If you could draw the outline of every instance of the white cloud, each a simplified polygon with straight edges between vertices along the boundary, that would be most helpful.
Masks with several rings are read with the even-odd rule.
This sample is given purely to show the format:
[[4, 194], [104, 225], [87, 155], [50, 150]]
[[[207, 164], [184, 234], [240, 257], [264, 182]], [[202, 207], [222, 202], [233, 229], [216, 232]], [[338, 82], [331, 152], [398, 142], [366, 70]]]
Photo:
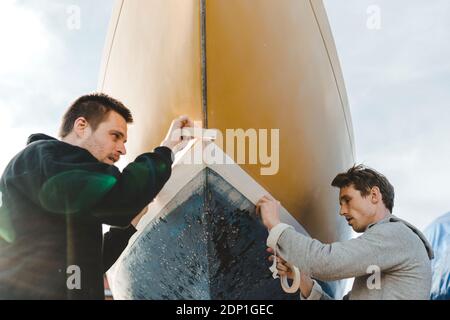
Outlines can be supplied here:
[[40, 17], [34, 12], [25, 8], [18, 6], [16, 0], [3, 0], [0, 4], [0, 37], [3, 45], [0, 51], [0, 76], [4, 77], [13, 73], [20, 73], [26, 71], [32, 63], [32, 60], [46, 55], [49, 49], [49, 35], [42, 22]]
[[[35, 0], [31, 1], [17, 0], [1, 0], [0, 5], [0, 39], [2, 39], [2, 50], [0, 50], [0, 133], [2, 137], [2, 151], [0, 155], [0, 174], [12, 157], [24, 147], [27, 138], [30, 134], [38, 132], [56, 135], [61, 117], [70, 102], [80, 95], [96, 90], [97, 80], [107, 28], [113, 4], [112, 0], [93, 1], [87, 0]], [[81, 12], [81, 30], [71, 30], [66, 26], [70, 15], [66, 9], [72, 5], [80, 6]]]

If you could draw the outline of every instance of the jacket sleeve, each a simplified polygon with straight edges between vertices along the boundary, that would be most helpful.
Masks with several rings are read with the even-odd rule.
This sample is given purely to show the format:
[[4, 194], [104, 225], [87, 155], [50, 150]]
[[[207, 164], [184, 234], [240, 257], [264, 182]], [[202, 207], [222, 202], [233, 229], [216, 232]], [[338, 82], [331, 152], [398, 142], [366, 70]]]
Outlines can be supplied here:
[[407, 257], [403, 250], [399, 250], [402, 246], [403, 241], [401, 232], [395, 226], [395, 224], [385, 224], [378, 226], [374, 226], [358, 238], [342, 242], [338, 242], [330, 244], [324, 244], [317, 240], [309, 238], [297, 232], [291, 227], [284, 228], [284, 231], [276, 227], [280, 234], [276, 241], [277, 245], [277, 250], [280, 256], [289, 263], [308, 273], [314, 278], [324, 281], [331, 281], [360, 276], [367, 275], [372, 272], [374, 267], [384, 271], [402, 265], [407, 261]]
[[104, 234], [103, 241], [103, 260], [104, 272], [106, 273], [111, 267], [119, 257], [128, 244], [129, 240], [136, 231], [136, 229], [131, 225], [126, 228], [111, 227], [109, 231]]
[[32, 203], [48, 212], [59, 214], [69, 214], [88, 215], [97, 219], [100, 223], [123, 227], [128, 226], [133, 218], [151, 202], [167, 181], [171, 175], [172, 151], [165, 147], [158, 147], [151, 153], [146, 153], [138, 157], [125, 168], [122, 173], [115, 167], [98, 161], [84, 149], [78, 148], [66, 150], [67, 154], [55, 147], [47, 147], [39, 145], [25, 150], [22, 154], [17, 157], [9, 167], [7, 176], [8, 184], [13, 187]]
[[171, 173], [172, 157], [172, 151], [167, 148], [163, 147], [161, 148], [156, 148], [154, 153], [149, 153], [139, 156], [133, 163], [129, 164], [119, 176], [111, 190], [101, 199], [97, 205], [93, 207], [93, 215], [100, 219], [101, 223], [117, 226], [126, 226], [130, 224], [131, 220], [149, 204], [153, 200], [163, 187], [170, 177]]

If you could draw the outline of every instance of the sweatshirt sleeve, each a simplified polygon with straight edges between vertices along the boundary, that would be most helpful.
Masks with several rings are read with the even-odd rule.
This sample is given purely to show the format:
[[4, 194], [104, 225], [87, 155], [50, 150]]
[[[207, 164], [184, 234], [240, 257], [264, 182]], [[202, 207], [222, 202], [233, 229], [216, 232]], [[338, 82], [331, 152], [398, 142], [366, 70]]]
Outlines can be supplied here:
[[400, 250], [402, 241], [401, 235], [395, 228], [394, 224], [386, 224], [382, 225], [375, 225], [358, 238], [342, 242], [338, 242], [330, 244], [324, 244], [317, 240], [309, 238], [297, 232], [291, 227], [286, 227], [276, 240], [272, 238], [272, 243], [276, 243], [278, 252], [281, 257], [289, 263], [296, 266], [301, 270], [306, 272], [314, 278], [324, 281], [331, 281], [360, 276], [370, 274], [371, 270], [374, 266], [380, 268], [381, 271], [391, 269], [404, 263], [407, 259], [404, 253]]
[[135, 227], [131, 225], [126, 228], [111, 227], [109, 231], [104, 234], [103, 241], [103, 260], [104, 272], [106, 273], [119, 257], [128, 244], [130, 238], [136, 231]]
[[101, 199], [97, 205], [93, 207], [93, 215], [100, 219], [101, 223], [117, 226], [126, 226], [130, 224], [131, 220], [149, 204], [153, 200], [163, 187], [170, 177], [171, 173], [172, 157], [172, 151], [166, 147], [155, 148], [154, 153], [148, 153], [140, 156], [132, 163], [128, 165], [118, 177], [115, 184], [107, 194]]

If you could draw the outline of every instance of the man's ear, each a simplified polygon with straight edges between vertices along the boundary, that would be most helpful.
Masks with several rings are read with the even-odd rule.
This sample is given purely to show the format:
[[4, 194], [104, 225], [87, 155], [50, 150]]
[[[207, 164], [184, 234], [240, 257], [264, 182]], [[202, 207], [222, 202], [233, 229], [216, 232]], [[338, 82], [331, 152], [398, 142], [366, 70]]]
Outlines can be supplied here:
[[373, 186], [370, 193], [372, 203], [376, 204], [377, 203], [380, 201], [382, 201], [382, 195], [380, 190], [378, 186]]
[[77, 137], [81, 138], [84, 137], [86, 130], [89, 126], [89, 125], [87, 121], [84, 117], [80, 117], [75, 120], [73, 130], [77, 136]]

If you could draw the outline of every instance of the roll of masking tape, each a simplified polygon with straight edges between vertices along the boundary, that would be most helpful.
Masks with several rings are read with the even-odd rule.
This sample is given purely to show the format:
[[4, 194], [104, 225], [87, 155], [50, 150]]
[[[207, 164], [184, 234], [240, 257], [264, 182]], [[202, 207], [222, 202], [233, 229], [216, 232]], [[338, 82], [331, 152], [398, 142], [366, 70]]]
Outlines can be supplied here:
[[294, 272], [294, 277], [292, 285], [289, 285], [287, 276], [282, 276], [280, 277], [281, 285], [283, 289], [286, 293], [296, 293], [300, 287], [300, 272], [298, 268], [294, 266], [290, 265], [288, 265]]

